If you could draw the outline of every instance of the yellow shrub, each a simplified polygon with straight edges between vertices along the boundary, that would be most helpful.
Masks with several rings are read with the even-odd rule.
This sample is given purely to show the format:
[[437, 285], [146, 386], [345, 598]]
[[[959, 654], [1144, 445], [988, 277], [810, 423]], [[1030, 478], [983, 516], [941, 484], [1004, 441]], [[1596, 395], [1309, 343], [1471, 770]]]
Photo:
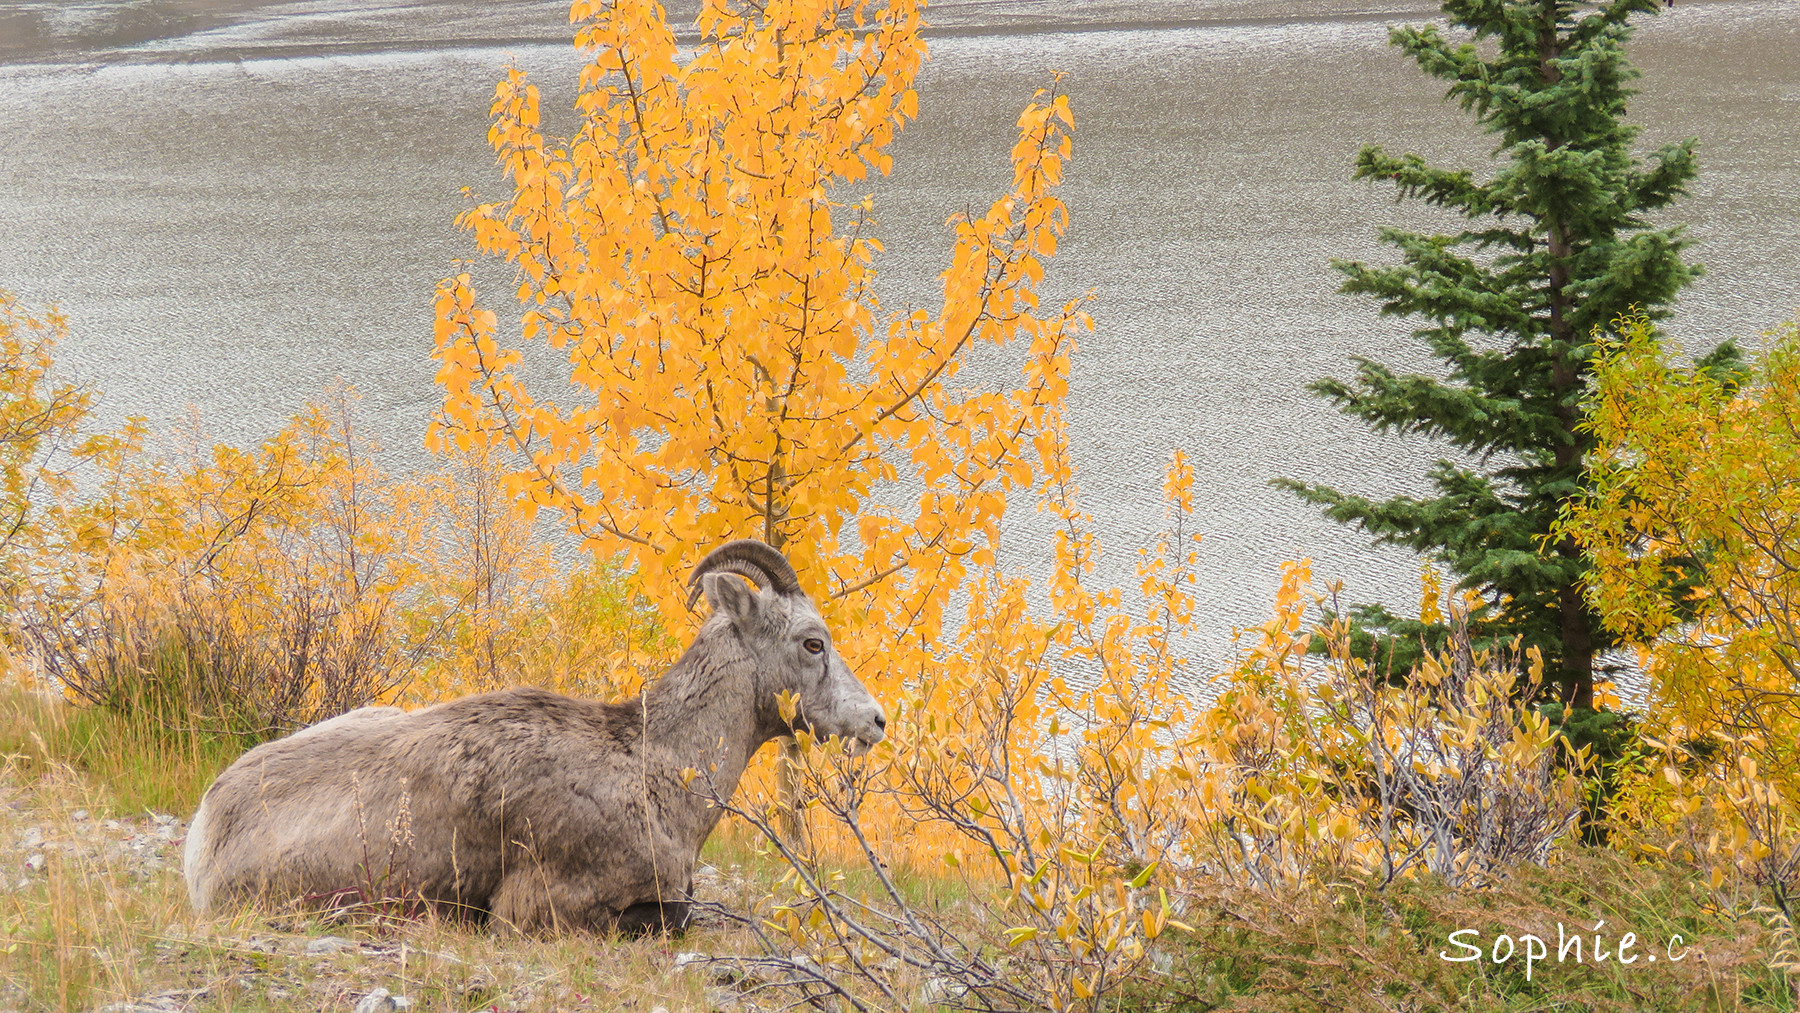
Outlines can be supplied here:
[[1654, 341], [1647, 321], [1627, 319], [1604, 345], [1587, 406], [1588, 426], [1596, 437], [1594, 491], [1570, 510], [1562, 525], [1595, 559], [1590, 597], [1610, 627], [1640, 645], [1638, 661], [1651, 686], [1646, 755], [1620, 797], [1622, 843], [1639, 849], [1676, 855], [1699, 864], [1723, 904], [1751, 904], [1746, 888], [1771, 891], [1782, 909], [1800, 881], [1800, 710], [1794, 690], [1800, 675], [1800, 542], [1792, 536], [1800, 516], [1800, 326], [1790, 324], [1767, 336], [1767, 350], [1747, 369], [1680, 365]]

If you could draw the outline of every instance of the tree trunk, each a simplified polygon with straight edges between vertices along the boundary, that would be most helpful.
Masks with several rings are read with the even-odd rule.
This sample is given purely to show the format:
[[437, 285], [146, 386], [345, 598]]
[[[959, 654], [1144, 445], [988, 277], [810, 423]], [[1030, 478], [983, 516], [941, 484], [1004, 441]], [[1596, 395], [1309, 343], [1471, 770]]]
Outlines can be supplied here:
[[[1549, 340], [1553, 360], [1551, 386], [1555, 415], [1559, 423], [1554, 452], [1555, 467], [1560, 470], [1580, 469], [1582, 456], [1578, 430], [1580, 419], [1576, 399], [1581, 373], [1572, 358], [1578, 341], [1568, 317], [1573, 304], [1568, 263], [1573, 254], [1573, 244], [1562, 221], [1545, 218], [1547, 250], [1551, 258], [1546, 296], [1549, 319]], [[1578, 582], [1571, 581], [1557, 588], [1562, 656], [1560, 668], [1561, 698], [1567, 707], [1593, 708], [1593, 647], [1589, 613]], [[1540, 74], [1545, 85], [1556, 85], [1563, 76], [1554, 62], [1563, 50], [1557, 28], [1557, 0], [1543, 0], [1543, 23], [1539, 36]], [[1564, 539], [1554, 550], [1565, 557], [1579, 559], [1582, 550], [1572, 540]], [[1563, 140], [1551, 136], [1546, 146], [1552, 151], [1563, 146]]]
[[1593, 665], [1594, 655], [1589, 611], [1579, 586], [1566, 585], [1559, 589], [1559, 607], [1561, 614], [1561, 635], [1563, 651], [1561, 681], [1563, 702], [1567, 708], [1593, 708]]

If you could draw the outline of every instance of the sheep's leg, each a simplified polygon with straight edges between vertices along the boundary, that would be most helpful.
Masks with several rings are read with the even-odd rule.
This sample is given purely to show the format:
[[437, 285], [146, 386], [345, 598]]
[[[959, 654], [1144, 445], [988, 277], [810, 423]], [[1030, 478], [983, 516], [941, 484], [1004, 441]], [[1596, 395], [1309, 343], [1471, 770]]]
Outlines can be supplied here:
[[625, 935], [640, 936], [655, 933], [682, 934], [691, 923], [692, 911], [693, 881], [691, 876], [682, 894], [687, 900], [659, 900], [630, 905], [620, 912], [614, 923], [615, 931]]
[[496, 927], [522, 933], [527, 933], [571, 927], [565, 913], [557, 910], [553, 900], [546, 891], [544, 879], [533, 868], [507, 873], [490, 899], [489, 908], [492, 922]]
[[687, 928], [691, 917], [690, 903], [683, 901], [654, 901], [635, 904], [624, 909], [617, 917], [615, 924], [616, 931], [623, 935], [640, 936], [655, 933], [681, 934]]
[[683, 931], [690, 920], [689, 906], [685, 901], [645, 902], [627, 906], [621, 911], [606, 901], [605, 895], [583, 879], [546, 879], [530, 869], [508, 874], [490, 901], [491, 923], [522, 933], [575, 930], [615, 931], [631, 936]]

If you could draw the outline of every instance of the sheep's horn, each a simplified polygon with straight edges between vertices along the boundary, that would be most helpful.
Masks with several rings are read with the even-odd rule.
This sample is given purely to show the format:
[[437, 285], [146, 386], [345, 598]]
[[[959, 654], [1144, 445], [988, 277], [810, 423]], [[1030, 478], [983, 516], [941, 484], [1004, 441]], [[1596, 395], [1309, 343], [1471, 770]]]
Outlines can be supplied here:
[[688, 605], [691, 610], [702, 593], [701, 579], [710, 572], [720, 571], [737, 573], [781, 595], [798, 595], [803, 593], [792, 565], [778, 550], [757, 539], [739, 539], [714, 549], [696, 567], [688, 583], [690, 591]]

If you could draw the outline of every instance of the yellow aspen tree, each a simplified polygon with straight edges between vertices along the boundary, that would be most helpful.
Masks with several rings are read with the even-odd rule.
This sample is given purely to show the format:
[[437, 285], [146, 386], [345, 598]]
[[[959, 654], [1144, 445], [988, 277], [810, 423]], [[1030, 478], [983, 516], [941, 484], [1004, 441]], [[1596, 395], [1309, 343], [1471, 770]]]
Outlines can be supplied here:
[[[1068, 222], [1055, 190], [1070, 152], [1072, 116], [1066, 95], [1041, 91], [1019, 116], [1012, 188], [982, 214], [952, 218], [955, 240], [938, 311], [886, 315], [875, 297], [871, 200], [852, 198], [855, 183], [892, 167], [886, 148], [918, 109], [914, 81], [925, 55], [918, 1], [794, 0], [757, 5], [708, 0], [699, 16], [700, 42], [684, 52], [658, 4], [645, 0], [581, 1], [573, 5], [577, 45], [593, 56], [580, 75], [577, 130], [566, 140], [541, 133], [539, 91], [515, 68], [497, 85], [490, 138], [513, 192], [460, 217], [481, 251], [517, 264], [521, 328], [505, 338], [466, 273], [446, 280], [437, 291], [435, 341], [444, 402], [429, 431], [436, 446], [512, 453], [507, 492], [529, 513], [551, 509], [597, 554], [623, 554], [668, 620], [686, 624], [685, 571], [710, 547], [730, 537], [756, 536], [787, 552], [840, 634], [841, 646], [876, 686], [919, 669], [953, 592], [972, 570], [991, 564], [1009, 495], [1037, 488], [1057, 445], [1074, 333], [1090, 324], [1078, 301], [1041, 312], [1036, 288]], [[1011, 349], [1020, 371], [1014, 385], [971, 389], [956, 382], [965, 360], [980, 345]]]

